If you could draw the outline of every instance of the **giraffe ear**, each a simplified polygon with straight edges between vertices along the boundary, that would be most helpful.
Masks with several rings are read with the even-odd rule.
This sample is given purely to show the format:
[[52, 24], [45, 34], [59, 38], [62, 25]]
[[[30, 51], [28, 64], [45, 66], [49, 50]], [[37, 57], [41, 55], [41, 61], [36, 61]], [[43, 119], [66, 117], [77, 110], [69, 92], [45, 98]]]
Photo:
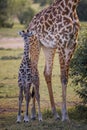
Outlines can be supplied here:
[[29, 32], [28, 28], [27, 31], [28, 32]]
[[28, 32], [28, 36], [30, 37], [34, 34], [32, 32]]
[[23, 29], [23, 31], [19, 31], [18, 34], [23, 37], [24, 31]]

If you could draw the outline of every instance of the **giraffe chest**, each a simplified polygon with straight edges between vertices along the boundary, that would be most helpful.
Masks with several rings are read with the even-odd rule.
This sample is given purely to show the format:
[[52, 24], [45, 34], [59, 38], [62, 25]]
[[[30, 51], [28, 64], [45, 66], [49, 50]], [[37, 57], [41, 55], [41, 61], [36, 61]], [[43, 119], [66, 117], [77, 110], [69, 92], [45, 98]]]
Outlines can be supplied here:
[[28, 62], [22, 62], [19, 69], [18, 82], [21, 82], [26, 83], [26, 81], [29, 82], [31, 82], [31, 64]]

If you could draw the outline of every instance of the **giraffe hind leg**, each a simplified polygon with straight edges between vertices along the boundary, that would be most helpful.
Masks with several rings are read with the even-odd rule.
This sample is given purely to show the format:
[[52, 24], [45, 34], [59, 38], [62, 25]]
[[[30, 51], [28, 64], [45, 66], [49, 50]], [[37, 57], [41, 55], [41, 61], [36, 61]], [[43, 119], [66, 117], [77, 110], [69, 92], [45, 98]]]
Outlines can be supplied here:
[[33, 85], [32, 94], [32, 102], [31, 115], [31, 119], [34, 120], [36, 119], [36, 114], [35, 101], [35, 92], [34, 87]]
[[26, 102], [26, 109], [24, 117], [24, 122], [29, 122], [29, 116], [28, 111], [29, 103], [31, 98], [30, 87], [32, 85], [28, 84], [24, 89], [25, 98]]
[[[67, 110], [66, 100], [67, 86], [68, 81], [68, 77], [69, 65], [70, 61], [71, 60], [67, 60], [62, 57], [65, 57], [61, 55], [63, 54], [59, 54], [60, 64], [60, 69], [61, 77], [62, 91], [62, 121], [69, 121], [69, 118]], [[71, 55], [69, 55], [69, 59], [71, 58]]]
[[19, 86], [19, 90], [20, 88], [19, 93], [19, 104], [18, 102], [19, 105], [17, 118], [17, 123], [20, 123], [21, 121], [21, 109], [23, 98], [23, 86]]
[[63, 98], [62, 105], [62, 121], [69, 120], [68, 112], [67, 112], [66, 99], [66, 94], [67, 84], [66, 73], [65, 71], [65, 75], [63, 71], [63, 74], [61, 72], [61, 76], [62, 90], [62, 100]]

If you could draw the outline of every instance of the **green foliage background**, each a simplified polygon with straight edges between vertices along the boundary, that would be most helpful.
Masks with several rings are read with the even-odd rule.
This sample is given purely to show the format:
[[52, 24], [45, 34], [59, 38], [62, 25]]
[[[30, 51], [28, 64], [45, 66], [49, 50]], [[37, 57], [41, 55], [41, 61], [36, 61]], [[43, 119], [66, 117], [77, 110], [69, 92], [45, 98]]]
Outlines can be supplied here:
[[[23, 24], [27, 26], [29, 22], [30, 22], [32, 18], [39, 10], [36, 11], [37, 6], [36, 8], [36, 6], [32, 7], [32, 4], [37, 3], [39, 6], [40, 11], [43, 7], [44, 6], [51, 4], [54, 0], [0, 0], [0, 27], [13, 27], [14, 21], [14, 17], [18, 18], [21, 24]], [[82, 21], [87, 21], [87, 0], [81, 0], [78, 6], [77, 10], [79, 18]]]
[[78, 6], [77, 10], [80, 21], [87, 21], [87, 0], [81, 0]]
[[85, 32], [84, 35], [81, 36], [79, 40], [79, 44], [77, 49], [71, 62], [70, 68], [71, 67], [70, 75], [72, 79], [72, 84], [76, 87], [75, 90], [76, 92], [82, 100], [85, 105], [87, 104], [87, 32]]
[[[13, 26], [13, 23], [9, 21], [9, 11], [8, 11], [9, 4], [7, 0], [0, 0], [0, 27], [6, 27], [7, 26], [7, 27], [12, 27]], [[9, 22], [8, 21], [9, 21]]]

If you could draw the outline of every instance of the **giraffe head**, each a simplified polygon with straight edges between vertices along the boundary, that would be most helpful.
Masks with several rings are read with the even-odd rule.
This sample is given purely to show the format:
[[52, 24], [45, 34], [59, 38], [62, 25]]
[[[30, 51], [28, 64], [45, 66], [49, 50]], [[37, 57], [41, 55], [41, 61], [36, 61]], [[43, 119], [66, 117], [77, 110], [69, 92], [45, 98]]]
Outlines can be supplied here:
[[29, 41], [29, 36], [30, 38], [33, 34], [33, 33], [28, 31], [28, 29], [25, 33], [24, 29], [22, 32], [21, 30], [18, 34], [22, 37], [23, 37], [24, 41], [27, 42]]

